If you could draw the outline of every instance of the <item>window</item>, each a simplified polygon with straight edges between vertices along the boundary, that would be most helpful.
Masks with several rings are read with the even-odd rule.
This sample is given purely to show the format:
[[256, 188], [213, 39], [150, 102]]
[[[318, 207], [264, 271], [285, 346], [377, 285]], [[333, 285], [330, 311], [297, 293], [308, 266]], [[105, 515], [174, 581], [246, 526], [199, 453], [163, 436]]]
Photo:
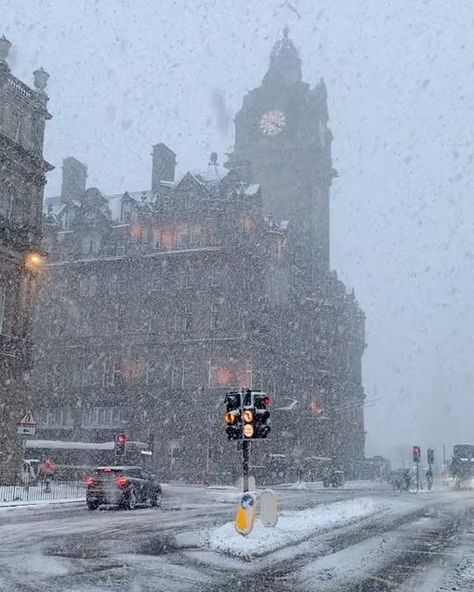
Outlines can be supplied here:
[[93, 275], [88, 275], [86, 276], [82, 276], [79, 280], [79, 292], [80, 296], [89, 297], [96, 295], [97, 281], [97, 276]]
[[208, 384], [209, 388], [244, 388], [252, 386], [252, 363], [248, 361], [241, 361], [234, 358], [230, 358], [218, 363], [209, 360]]
[[220, 328], [221, 326], [221, 305], [215, 302], [213, 302], [212, 304], [211, 302], [210, 323], [210, 329], [212, 330], [216, 330]]
[[45, 429], [73, 429], [73, 416], [70, 408], [54, 408], [52, 409], [44, 409], [39, 411], [38, 418], [38, 427]]
[[82, 238], [81, 251], [82, 255], [94, 255], [98, 253], [100, 246], [100, 238], [96, 236], [87, 235]]
[[65, 213], [64, 220], [64, 225], [66, 229], [72, 229], [75, 217], [75, 213], [73, 209], [68, 208]]
[[105, 362], [105, 384], [109, 386], [116, 386], [124, 384], [124, 380], [122, 370], [121, 358], [118, 356], [114, 356], [108, 358]]
[[18, 142], [20, 142], [21, 135], [22, 121], [20, 112], [17, 110], [12, 108], [10, 109], [9, 124], [8, 128], [10, 138]]
[[83, 377], [83, 385], [86, 386], [98, 385], [102, 385], [104, 380], [104, 361], [101, 355], [93, 359], [88, 363], [86, 363], [82, 377]]
[[0, 215], [7, 219], [9, 221], [11, 220], [14, 207], [14, 196], [13, 192], [8, 190], [4, 190], [4, 191], [0, 193]]
[[192, 330], [192, 317], [191, 306], [186, 305], [180, 309], [176, 311], [175, 316], [175, 331], [184, 331], [186, 332]]
[[191, 246], [196, 247], [201, 245], [202, 243], [202, 230], [201, 226], [193, 226], [190, 231], [190, 235], [189, 242]]
[[178, 361], [174, 359], [172, 364], [171, 383], [171, 388], [183, 388], [184, 384], [184, 363], [185, 365], [184, 359]]
[[93, 407], [88, 409], [83, 409], [82, 422], [82, 427], [91, 429], [110, 428], [126, 426], [129, 420], [129, 413], [127, 408], [121, 407]]
[[152, 273], [150, 280], [150, 288], [152, 291], [156, 291], [160, 289], [162, 285], [162, 279], [159, 273], [155, 270]]
[[180, 248], [185, 248], [189, 247], [190, 243], [190, 234], [189, 229], [185, 229], [179, 230], [177, 236], [177, 247]]
[[188, 267], [183, 268], [185, 269], [178, 270], [176, 278], [177, 278], [177, 289], [186, 289], [192, 287], [192, 270]]
[[72, 386], [77, 387], [81, 387], [83, 380], [82, 371], [83, 367], [83, 363], [80, 359], [79, 361], [73, 361], [72, 366], [69, 370], [71, 379]]
[[43, 379], [43, 383], [46, 388], [53, 388], [57, 387], [60, 383], [61, 375], [60, 368], [59, 364], [53, 363], [54, 364], [47, 365], [44, 369]]
[[154, 359], [148, 361], [146, 371], [146, 385], [155, 385], [160, 382], [161, 374], [161, 368], [159, 363]]
[[0, 334], [4, 333], [3, 332], [4, 323], [6, 306], [6, 289], [4, 286], [0, 286]]
[[226, 267], [212, 267], [210, 274], [210, 287], [221, 287], [224, 285], [224, 281], [226, 273]]

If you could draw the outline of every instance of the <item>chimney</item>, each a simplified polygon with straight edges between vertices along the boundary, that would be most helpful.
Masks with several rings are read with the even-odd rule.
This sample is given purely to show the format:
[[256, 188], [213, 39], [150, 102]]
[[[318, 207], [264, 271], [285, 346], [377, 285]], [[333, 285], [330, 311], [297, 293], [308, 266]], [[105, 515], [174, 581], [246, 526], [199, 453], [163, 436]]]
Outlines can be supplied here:
[[160, 143], [153, 146], [152, 161], [152, 194], [158, 193], [161, 180], [162, 181], [168, 181], [173, 182], [175, 178], [176, 156], [174, 152], [163, 143]]
[[62, 203], [66, 203], [75, 199], [80, 199], [84, 193], [86, 188], [87, 170], [87, 166], [73, 157], [68, 157], [63, 160], [62, 173], [61, 200]]

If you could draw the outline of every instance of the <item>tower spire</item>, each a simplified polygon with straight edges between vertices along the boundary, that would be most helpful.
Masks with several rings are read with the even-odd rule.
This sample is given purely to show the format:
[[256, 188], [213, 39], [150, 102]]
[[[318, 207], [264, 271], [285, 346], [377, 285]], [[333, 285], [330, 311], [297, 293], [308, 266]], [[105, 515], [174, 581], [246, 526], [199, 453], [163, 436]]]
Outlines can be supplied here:
[[283, 30], [283, 36], [275, 42], [270, 54], [270, 60], [269, 69], [265, 77], [265, 81], [272, 80], [283, 80], [288, 84], [292, 84], [302, 79], [301, 62], [298, 52], [293, 42], [289, 36], [289, 27], [285, 26]]

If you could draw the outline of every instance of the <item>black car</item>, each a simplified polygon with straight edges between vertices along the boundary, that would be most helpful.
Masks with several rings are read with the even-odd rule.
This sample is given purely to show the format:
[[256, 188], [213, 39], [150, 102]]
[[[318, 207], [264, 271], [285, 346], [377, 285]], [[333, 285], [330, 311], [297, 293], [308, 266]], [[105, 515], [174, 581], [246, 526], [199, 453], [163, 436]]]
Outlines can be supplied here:
[[160, 507], [162, 496], [161, 486], [156, 477], [140, 467], [134, 466], [112, 466], [110, 467], [98, 467], [91, 475], [86, 478], [86, 500], [89, 510], [95, 510], [101, 505], [112, 505], [131, 510], [141, 505], [148, 505], [152, 507]]

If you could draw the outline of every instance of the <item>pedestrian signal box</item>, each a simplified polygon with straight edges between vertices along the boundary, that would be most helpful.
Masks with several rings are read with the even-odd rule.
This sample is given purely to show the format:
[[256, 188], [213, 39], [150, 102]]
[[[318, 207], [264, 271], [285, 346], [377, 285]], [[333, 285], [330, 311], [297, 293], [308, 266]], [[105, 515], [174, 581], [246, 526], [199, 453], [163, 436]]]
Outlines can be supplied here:
[[416, 445], [412, 447], [413, 455], [413, 462], [418, 463], [421, 461], [421, 447]]

